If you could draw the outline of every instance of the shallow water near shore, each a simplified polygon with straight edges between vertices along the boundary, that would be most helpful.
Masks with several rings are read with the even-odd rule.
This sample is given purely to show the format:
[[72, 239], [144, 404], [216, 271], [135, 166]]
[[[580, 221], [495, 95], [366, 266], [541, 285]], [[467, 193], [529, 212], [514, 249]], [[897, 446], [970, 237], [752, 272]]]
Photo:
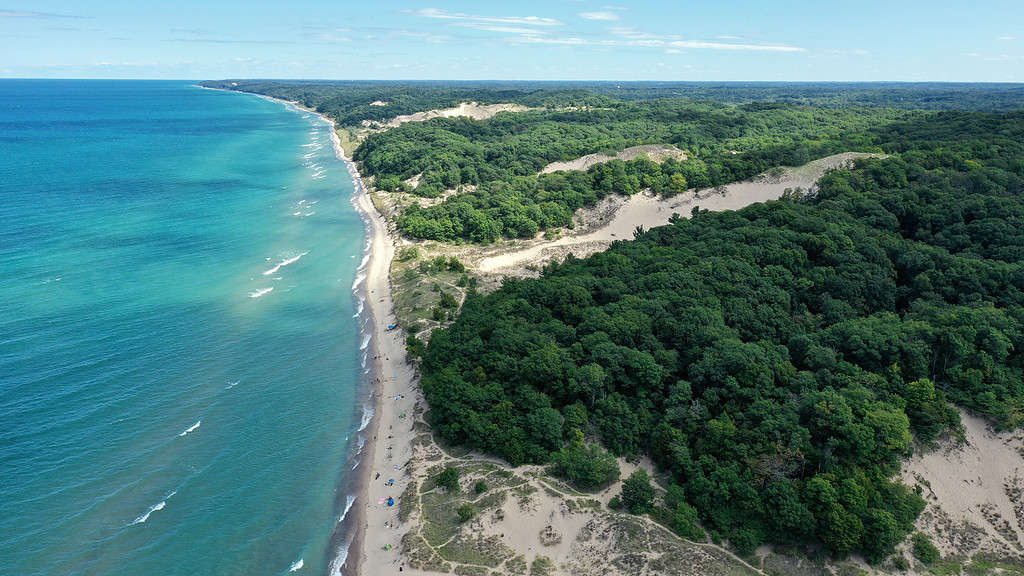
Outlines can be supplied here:
[[252, 96], [201, 89], [182, 82], [0, 80], [0, 363], [0, 572], [19, 574], [322, 574], [333, 556], [330, 536], [351, 500], [343, 489], [365, 418], [361, 342], [353, 290], [364, 249], [364, 223], [351, 204], [353, 184], [344, 164], [334, 156], [328, 124], [314, 115]]

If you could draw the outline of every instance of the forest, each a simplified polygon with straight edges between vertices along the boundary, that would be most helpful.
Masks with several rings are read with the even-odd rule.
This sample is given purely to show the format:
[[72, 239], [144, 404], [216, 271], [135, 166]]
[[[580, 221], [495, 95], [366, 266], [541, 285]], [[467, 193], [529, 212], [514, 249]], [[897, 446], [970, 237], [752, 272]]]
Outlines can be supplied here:
[[596, 443], [618, 456], [650, 455], [671, 481], [659, 514], [681, 535], [696, 536], [700, 526], [746, 553], [762, 542], [820, 545], [837, 557], [855, 552], [877, 562], [908, 535], [925, 501], [893, 477], [913, 448], [958, 431], [959, 417], [951, 402], [975, 410], [1003, 429], [1024, 425], [1024, 191], [1024, 114], [950, 112], [913, 117], [867, 130], [870, 141], [893, 154], [825, 175], [818, 192], [722, 213], [699, 211], [615, 244], [606, 252], [547, 266], [539, 279], [508, 279], [491, 295], [471, 294], [454, 324], [433, 334], [422, 360], [423, 385], [434, 427], [447, 440], [501, 456], [512, 464], [552, 462], [556, 472], [585, 487], [616, 477]]
[[[413, 204], [398, 220], [399, 229], [408, 237], [443, 241], [460, 240], [487, 243], [503, 237], [530, 238], [546, 228], [570, 226], [572, 212], [611, 194], [631, 194], [647, 188], [663, 194], [677, 194], [689, 188], [705, 188], [745, 179], [778, 165], [796, 165], [843, 150], [877, 150], [863, 133], [870, 125], [889, 122], [909, 114], [890, 110], [830, 110], [786, 104], [749, 104], [738, 106], [678, 100], [629, 103], [613, 109], [581, 112], [539, 111], [500, 115], [483, 122], [457, 118], [407, 124], [367, 138], [354, 155], [364, 173], [373, 175], [378, 189], [407, 191], [430, 198], [465, 184], [473, 188], [426, 209]], [[687, 153], [685, 161], [657, 164], [641, 158], [630, 162], [614, 161], [594, 166], [588, 171], [537, 175], [550, 162], [570, 160], [590, 153], [620, 150], [632, 145], [669, 142]], [[403, 181], [418, 175], [418, 185], [412, 190]]]

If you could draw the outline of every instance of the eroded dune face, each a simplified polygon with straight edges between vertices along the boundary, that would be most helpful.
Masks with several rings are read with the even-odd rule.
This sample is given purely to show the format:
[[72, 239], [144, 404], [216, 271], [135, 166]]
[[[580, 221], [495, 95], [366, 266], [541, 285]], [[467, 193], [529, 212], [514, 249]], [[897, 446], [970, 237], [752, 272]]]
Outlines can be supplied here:
[[943, 552], [969, 556], [983, 551], [1000, 557], [1024, 559], [1024, 494], [1024, 439], [1020, 432], [998, 433], [991, 430], [986, 419], [961, 411], [966, 441], [963, 445], [947, 444], [935, 450], [915, 455], [903, 465], [902, 477], [904, 484], [921, 486], [928, 506], [918, 521], [918, 527], [932, 534], [933, 541]]
[[629, 240], [637, 227], [648, 229], [666, 224], [674, 213], [688, 218], [693, 207], [714, 211], [735, 210], [757, 202], [776, 200], [788, 189], [803, 188], [809, 190], [826, 171], [845, 166], [856, 159], [873, 155], [853, 152], [838, 154], [819, 159], [799, 167], [784, 169], [781, 175], [775, 176], [764, 174], [749, 181], [739, 182], [716, 188], [688, 192], [674, 197], [658, 197], [644, 193], [636, 194], [627, 198], [613, 197], [606, 199], [613, 213], [604, 225], [593, 231], [577, 235], [567, 236], [548, 242], [539, 242], [521, 250], [496, 255], [482, 259], [477, 267], [480, 272], [513, 275], [528, 275], [523, 266], [542, 262], [571, 253], [579, 258], [605, 248], [614, 240]]
[[516, 104], [504, 103], [485, 105], [474, 102], [464, 102], [455, 107], [441, 110], [432, 110], [406, 115], [400, 115], [387, 122], [387, 127], [396, 127], [409, 122], [424, 121], [440, 117], [448, 118], [457, 117], [468, 117], [475, 120], [482, 120], [492, 117], [501, 112], [517, 112], [527, 110], [527, 107]]
[[662, 162], [668, 158], [672, 158], [682, 161], [688, 157], [685, 152], [670, 144], [656, 144], [629, 147], [613, 155], [599, 153], [586, 155], [573, 160], [561, 162], [553, 162], [544, 167], [540, 172], [541, 174], [571, 170], [586, 170], [595, 165], [617, 159], [626, 161], [634, 159], [645, 154], [649, 159], [655, 162]]

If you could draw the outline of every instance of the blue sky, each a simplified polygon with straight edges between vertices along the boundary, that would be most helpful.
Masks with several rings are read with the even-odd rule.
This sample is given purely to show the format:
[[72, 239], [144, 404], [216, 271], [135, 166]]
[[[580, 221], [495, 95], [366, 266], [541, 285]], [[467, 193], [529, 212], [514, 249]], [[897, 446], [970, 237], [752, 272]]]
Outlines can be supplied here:
[[36, 0], [0, 4], [0, 77], [153, 78], [254, 78], [591, 80], [930, 81], [1024, 81], [1024, 0], [928, 1], [908, 0], [820, 2], [720, 0], [660, 2], [619, 2], [560, 0], [513, 2], [364, 2], [307, 0], [302, 2], [189, 0], [124, 2], [99, 0], [71, 2]]

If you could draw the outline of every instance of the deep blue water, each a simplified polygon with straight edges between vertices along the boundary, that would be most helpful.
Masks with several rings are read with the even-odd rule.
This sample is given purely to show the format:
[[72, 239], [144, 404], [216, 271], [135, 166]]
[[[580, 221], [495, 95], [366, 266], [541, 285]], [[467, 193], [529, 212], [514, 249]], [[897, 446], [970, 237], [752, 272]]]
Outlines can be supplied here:
[[341, 491], [361, 420], [360, 343], [352, 289], [362, 253], [365, 227], [351, 204], [352, 181], [331, 148], [329, 128], [318, 118], [257, 97], [199, 89], [183, 82], [0, 80], [0, 574], [282, 574], [303, 559], [296, 573], [323, 574], [332, 555], [330, 538], [347, 499]]

